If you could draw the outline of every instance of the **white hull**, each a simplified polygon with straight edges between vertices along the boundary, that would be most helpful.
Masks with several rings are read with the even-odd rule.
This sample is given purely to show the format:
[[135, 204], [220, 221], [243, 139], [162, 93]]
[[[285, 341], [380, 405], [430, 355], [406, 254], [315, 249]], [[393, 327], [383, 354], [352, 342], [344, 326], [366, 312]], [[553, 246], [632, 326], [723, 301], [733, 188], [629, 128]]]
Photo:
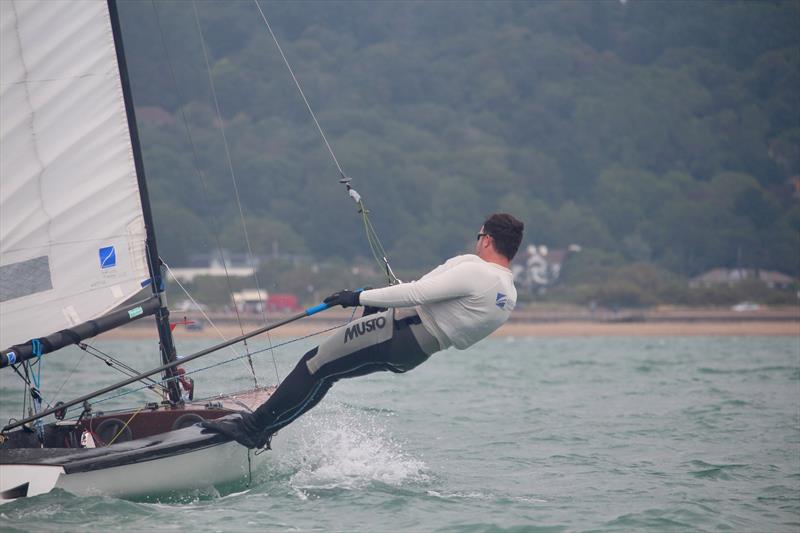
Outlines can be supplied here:
[[132, 497], [164, 492], [182, 491], [207, 487], [237, 481], [248, 482], [251, 474], [250, 464], [256, 456], [246, 448], [233, 441], [217, 446], [161, 459], [90, 472], [62, 475], [54, 487], [79, 495], [105, 495], [121, 497]]
[[[0, 449], [0, 504], [20, 498], [43, 494], [58, 488], [80, 496], [103, 495], [118, 497], [135, 497], [198, 490], [234, 482], [248, 483], [261, 455], [219, 435], [205, 433], [197, 424], [188, 427], [104, 447], [91, 449], [38, 448], [18, 449]], [[264, 402], [273, 392], [274, 388], [261, 388], [210, 398], [221, 409], [251, 411]], [[208, 403], [209, 399], [187, 404], [187, 410], [176, 410], [167, 424], [180, 420], [186, 413], [219, 414], [218, 410], [198, 409]], [[139, 414], [135, 420], [147, 422], [149, 416], [158, 416], [161, 410]], [[120, 419], [128, 420], [127, 414]]]
[[30, 496], [50, 492], [64, 473], [64, 469], [60, 466], [26, 465], [5, 465], [0, 465], [0, 504], [9, 502], [21, 497], [20, 490], [24, 489], [26, 494]]
[[[47, 493], [56, 488], [81, 496], [104, 495], [119, 497], [133, 497], [201, 489], [227, 483], [236, 482], [248, 483], [258, 457], [253, 452], [234, 442], [228, 442], [211, 447], [153, 460], [92, 471], [69, 474], [60, 466], [26, 465], [0, 465], [0, 494], [29, 482], [26, 497]], [[0, 503], [7, 503], [17, 498], [0, 498]]]

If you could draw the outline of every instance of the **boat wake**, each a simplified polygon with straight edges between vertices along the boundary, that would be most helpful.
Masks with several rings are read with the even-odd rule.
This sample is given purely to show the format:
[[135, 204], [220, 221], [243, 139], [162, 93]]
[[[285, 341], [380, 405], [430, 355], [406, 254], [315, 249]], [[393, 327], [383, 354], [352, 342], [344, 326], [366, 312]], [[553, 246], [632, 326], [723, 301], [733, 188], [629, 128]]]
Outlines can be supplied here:
[[284, 444], [288, 453], [278, 453], [284, 470], [293, 471], [288, 482], [301, 498], [308, 497], [307, 491], [346, 489], [356, 489], [375, 484], [395, 487], [411, 483], [425, 482], [429, 479], [426, 463], [403, 450], [402, 446], [389, 435], [383, 422], [384, 416], [331, 402], [325, 410], [308, 415], [294, 425]]

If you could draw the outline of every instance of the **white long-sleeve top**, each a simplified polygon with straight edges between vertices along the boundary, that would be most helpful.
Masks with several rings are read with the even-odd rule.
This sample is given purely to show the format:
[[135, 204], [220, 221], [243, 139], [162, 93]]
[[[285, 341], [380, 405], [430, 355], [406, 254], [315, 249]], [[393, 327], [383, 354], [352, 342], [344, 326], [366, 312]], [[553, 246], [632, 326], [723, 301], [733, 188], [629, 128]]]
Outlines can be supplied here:
[[360, 304], [381, 307], [416, 307], [423, 326], [438, 340], [441, 350], [453, 345], [459, 349], [464, 349], [484, 338], [506, 322], [516, 303], [517, 295], [511, 270], [502, 266], [485, 261], [476, 255], [461, 255], [450, 259], [416, 281], [382, 288], [363, 291], [360, 295]]

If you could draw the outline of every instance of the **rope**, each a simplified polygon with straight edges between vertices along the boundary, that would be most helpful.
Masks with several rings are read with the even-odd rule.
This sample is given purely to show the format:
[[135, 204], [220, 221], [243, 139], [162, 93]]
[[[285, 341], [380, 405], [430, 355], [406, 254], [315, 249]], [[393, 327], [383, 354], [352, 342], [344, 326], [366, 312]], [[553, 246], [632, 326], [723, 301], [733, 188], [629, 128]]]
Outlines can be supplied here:
[[258, 0], [253, 0], [286, 67], [289, 72], [294, 83], [339, 173], [340, 177], [339, 182], [345, 185], [348, 195], [356, 203], [361, 214], [370, 248], [382, 271], [386, 276], [390, 284], [396, 284], [400, 282], [391, 269], [387, 256], [378, 236], [369, 220], [368, 211], [365, 207], [360, 195], [350, 184], [352, 180], [344, 172], [325, 133], [318, 120], [294, 72]]
[[[25, 361], [17, 365], [12, 365], [11, 367], [23, 382], [23, 394], [22, 417], [25, 418], [29, 413], [26, 414], [27, 407], [28, 395], [24, 391], [29, 391], [31, 398], [31, 406], [35, 413], [38, 413], [37, 404], [41, 407], [42, 402], [46, 402], [49, 407], [50, 403], [42, 395], [38, 388], [32, 381], [32, 369], [29, 369], [30, 365], [30, 361]], [[41, 419], [34, 421], [34, 425], [41, 439], [43, 439], [43, 427]], [[20, 365], [24, 371], [24, 375], [18, 370]]]
[[[25, 361], [26, 375], [28, 375], [28, 369], [30, 369], [30, 377], [34, 387], [29, 387], [31, 398], [31, 404], [34, 415], [40, 412], [43, 401], [41, 394], [41, 371], [43, 366], [42, 351], [42, 342], [36, 338], [31, 341], [33, 355], [37, 357], [35, 362]], [[44, 441], [44, 431], [42, 419], [37, 419], [33, 424], [40, 441]], [[36, 372], [33, 371], [34, 364], [36, 367]]]
[[120, 429], [116, 435], [105, 445], [109, 446], [115, 442], [115, 441], [122, 433], [128, 426], [133, 419], [145, 408], [142, 407], [132, 414], [132, 415]]
[[386, 253], [368, 216], [368, 211], [362, 201], [358, 200], [359, 210], [362, 214], [363, 221], [369, 246], [375, 260], [381, 267], [384, 274], [392, 285], [397, 284], [401, 282], [395, 275], [390, 266]]
[[34, 339], [31, 341], [32, 347], [32, 354], [36, 357], [36, 361], [30, 364], [32, 370], [34, 365], [36, 365], [36, 374], [32, 373], [31, 375], [34, 384], [37, 389], [40, 389], [41, 369], [43, 365], [42, 354], [42, 347], [41, 343], [38, 339]]
[[[23, 391], [22, 395], [23, 399], [22, 410], [22, 418], [26, 417], [27, 400], [28, 394], [26, 393], [30, 385], [30, 381], [28, 377], [28, 372], [27, 367], [24, 363], [20, 365], [12, 365], [11, 367], [20, 378], [23, 382]], [[25, 375], [22, 374], [18, 367], [21, 366], [25, 372]]]

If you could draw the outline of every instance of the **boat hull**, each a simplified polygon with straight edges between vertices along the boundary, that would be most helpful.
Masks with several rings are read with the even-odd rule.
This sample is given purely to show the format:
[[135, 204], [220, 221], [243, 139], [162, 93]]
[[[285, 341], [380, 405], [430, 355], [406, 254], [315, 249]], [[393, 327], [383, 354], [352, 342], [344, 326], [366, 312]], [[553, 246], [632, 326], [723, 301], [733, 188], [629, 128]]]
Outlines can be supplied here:
[[206, 434], [196, 426], [168, 433], [156, 438], [142, 439], [104, 448], [59, 451], [43, 449], [6, 450], [0, 468], [0, 503], [45, 493], [57, 488], [79, 495], [103, 495], [121, 497], [133, 497], [201, 489], [234, 482], [249, 483], [256, 460], [252, 451], [217, 434]]
[[[236, 412], [235, 409], [250, 411], [268, 398], [273, 389], [267, 388], [216, 397], [203, 411], [198, 404], [191, 404], [182, 409], [161, 409], [145, 412], [134, 411], [123, 414], [100, 415], [93, 420], [118, 420], [128, 422], [134, 429], [131, 440], [118, 440], [110, 445], [95, 447], [41, 447], [27, 444], [11, 446], [13, 440], [32, 439], [34, 434], [21, 432], [13, 439], [8, 439], [0, 452], [0, 503], [45, 493], [57, 488], [79, 495], [103, 495], [119, 497], [138, 497], [196, 490], [237, 482], [249, 483], [256, 460], [255, 453], [222, 435], [204, 429], [193, 420], [215, 418]], [[50, 441], [68, 442], [56, 424]], [[156, 432], [152, 428], [181, 426], [180, 420], [188, 420], [192, 425]], [[148, 430], [146, 434], [133, 424], [134, 420]], [[68, 435], [77, 431], [74, 424], [65, 430]], [[87, 420], [86, 428], [93, 427]]]
[[230, 442], [183, 454], [145, 462], [114, 467], [95, 471], [60, 475], [53, 488], [59, 488], [80, 496], [103, 495], [118, 497], [139, 497], [163, 493], [198, 490], [234, 482], [250, 483], [251, 470], [255, 465], [255, 454], [246, 448], [234, 442]]

